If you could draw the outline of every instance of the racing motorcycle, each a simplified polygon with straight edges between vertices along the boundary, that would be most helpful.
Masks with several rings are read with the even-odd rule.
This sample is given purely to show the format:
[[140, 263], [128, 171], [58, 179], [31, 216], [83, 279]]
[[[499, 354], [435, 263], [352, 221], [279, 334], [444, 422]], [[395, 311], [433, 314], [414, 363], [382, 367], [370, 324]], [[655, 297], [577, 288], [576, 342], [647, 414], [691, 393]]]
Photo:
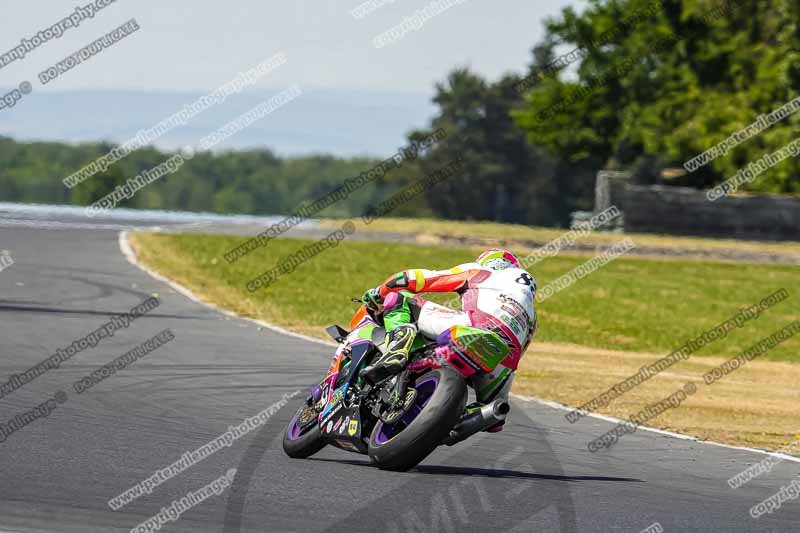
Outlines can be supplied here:
[[283, 450], [291, 458], [308, 458], [327, 445], [369, 456], [374, 465], [386, 470], [403, 471], [413, 468], [441, 444], [453, 445], [505, 419], [510, 407], [503, 399], [465, 409], [468, 396], [467, 380], [478, 372], [491, 372], [508, 354], [508, 347], [495, 336], [482, 330], [465, 326], [454, 326], [451, 330], [450, 350], [437, 350], [439, 343], [420, 334], [412, 347], [407, 365], [400, 373], [375, 383], [368, 382], [359, 374], [371, 361], [386, 351], [382, 312], [367, 308], [361, 300], [352, 300], [362, 304], [351, 320], [349, 332], [335, 324], [325, 330], [339, 344], [324, 379], [312, 388], [309, 395], [290, 421], [283, 438]]

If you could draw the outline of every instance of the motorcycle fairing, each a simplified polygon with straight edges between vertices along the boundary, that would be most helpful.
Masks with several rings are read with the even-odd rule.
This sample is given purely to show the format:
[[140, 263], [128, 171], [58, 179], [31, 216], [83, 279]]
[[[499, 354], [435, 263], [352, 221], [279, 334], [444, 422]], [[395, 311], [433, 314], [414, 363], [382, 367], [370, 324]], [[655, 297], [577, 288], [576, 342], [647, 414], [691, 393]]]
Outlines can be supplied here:
[[465, 363], [483, 372], [491, 372], [509, 353], [509, 348], [497, 334], [493, 332], [468, 326], [452, 326], [449, 331], [451, 349], [460, 356]]
[[331, 444], [345, 450], [366, 453], [367, 447], [362, 438], [362, 423], [359, 406], [343, 407], [332, 416], [325, 423], [320, 425], [322, 436]]

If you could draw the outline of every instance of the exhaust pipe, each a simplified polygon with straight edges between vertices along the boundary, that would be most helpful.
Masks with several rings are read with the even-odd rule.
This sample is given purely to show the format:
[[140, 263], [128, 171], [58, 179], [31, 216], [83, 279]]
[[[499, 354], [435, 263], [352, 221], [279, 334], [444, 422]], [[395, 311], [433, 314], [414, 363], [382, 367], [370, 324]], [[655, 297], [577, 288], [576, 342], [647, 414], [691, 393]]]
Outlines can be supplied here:
[[444, 439], [443, 444], [450, 446], [462, 441], [471, 436], [505, 419], [510, 410], [510, 406], [506, 400], [497, 400], [484, 406], [477, 412], [465, 417], [451, 430], [449, 435]]

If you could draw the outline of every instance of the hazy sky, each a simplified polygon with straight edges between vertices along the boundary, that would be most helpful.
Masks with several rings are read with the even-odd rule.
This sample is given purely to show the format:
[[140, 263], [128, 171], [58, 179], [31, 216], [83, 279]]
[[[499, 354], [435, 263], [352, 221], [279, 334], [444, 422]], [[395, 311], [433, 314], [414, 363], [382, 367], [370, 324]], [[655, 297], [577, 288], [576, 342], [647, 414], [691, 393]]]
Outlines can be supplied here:
[[[564, 0], [463, 0], [388, 46], [376, 50], [371, 40], [429, 4], [431, 0], [378, 0], [388, 2], [359, 21], [349, 13], [363, 0], [293, 0], [278, 2], [247, 0], [118, 0], [86, 21], [0, 70], [0, 87], [13, 87], [30, 80], [35, 91], [86, 89], [203, 90], [213, 88], [279, 51], [285, 52], [289, 62], [258, 83], [257, 88], [279, 88], [298, 82], [302, 87], [406, 91], [430, 93], [434, 82], [439, 81], [455, 66], [468, 66], [493, 80], [506, 71], [522, 72], [530, 60], [530, 47], [542, 37], [542, 19], [556, 14], [567, 4], [582, 6], [584, 2]], [[6, 2], [0, 20], [0, 54], [72, 13], [75, 7], [94, 0], [51, 1]], [[38, 73], [131, 18], [135, 18], [142, 29], [45, 86], [37, 80]]]

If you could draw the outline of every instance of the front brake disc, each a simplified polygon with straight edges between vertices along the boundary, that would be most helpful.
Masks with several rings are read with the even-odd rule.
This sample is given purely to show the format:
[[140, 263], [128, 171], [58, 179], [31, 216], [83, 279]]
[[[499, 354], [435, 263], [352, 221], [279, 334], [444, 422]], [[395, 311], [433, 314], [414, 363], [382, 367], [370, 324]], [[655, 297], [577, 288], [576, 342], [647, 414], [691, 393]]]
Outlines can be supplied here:
[[417, 395], [416, 389], [412, 388], [407, 388], [405, 399], [400, 405], [390, 407], [390, 409], [381, 415], [381, 420], [387, 424], [393, 424], [399, 420], [410, 408], [413, 405]]
[[307, 406], [300, 415], [298, 420], [301, 425], [306, 425], [317, 417], [318, 413], [315, 407], [311, 406]]

